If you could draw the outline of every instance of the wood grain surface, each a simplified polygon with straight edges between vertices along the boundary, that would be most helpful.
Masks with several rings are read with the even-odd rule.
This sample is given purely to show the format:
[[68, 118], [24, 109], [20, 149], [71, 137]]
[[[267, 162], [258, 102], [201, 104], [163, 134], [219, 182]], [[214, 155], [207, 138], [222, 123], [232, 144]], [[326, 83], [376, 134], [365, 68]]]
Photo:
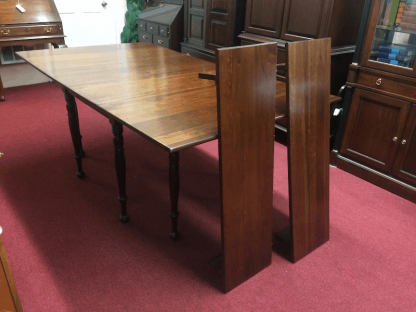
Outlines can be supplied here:
[[273, 193], [273, 167], [276, 72], [277, 46], [273, 43], [252, 46], [219, 49], [217, 56], [218, 90], [219, 150], [220, 169], [223, 260], [223, 268], [226, 292], [232, 289], [271, 264], [271, 253]]
[[[14, 7], [17, 3], [17, 1], [13, 0], [11, 1], [0, 1], [0, 24], [4, 24], [27, 23], [38, 23], [61, 22], [61, 20], [53, 0], [20, 0], [20, 5], [27, 11], [24, 13], [22, 13]], [[13, 3], [13, 5], [9, 5], [3, 2]], [[13, 10], [10, 9], [13, 7]]]
[[0, 236], [0, 311], [15, 312], [22, 312], [23, 310], [18, 295], [15, 284], [13, 280], [12, 275], [7, 257], [3, 243]]
[[129, 44], [74, 48], [57, 50], [30, 51], [18, 53], [28, 62], [55, 81], [68, 89], [70, 93], [107, 117], [114, 119], [171, 152], [212, 140], [217, 137], [216, 90], [214, 81], [201, 80], [197, 77], [200, 72], [215, 73], [215, 65], [195, 58], [148, 43]]
[[330, 39], [323, 39], [291, 43], [286, 46], [288, 64], [287, 87], [287, 99], [289, 115], [288, 140], [289, 186], [289, 203], [291, 228], [292, 258], [294, 263], [324, 243], [329, 240], [329, 159], [330, 105], [330, 54], [331, 44]]

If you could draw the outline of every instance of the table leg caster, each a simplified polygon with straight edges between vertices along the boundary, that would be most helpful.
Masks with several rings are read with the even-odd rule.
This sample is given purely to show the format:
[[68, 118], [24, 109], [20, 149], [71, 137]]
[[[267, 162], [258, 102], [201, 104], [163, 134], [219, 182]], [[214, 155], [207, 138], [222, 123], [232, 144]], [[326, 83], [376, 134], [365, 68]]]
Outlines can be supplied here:
[[180, 237], [180, 233], [177, 231], [173, 232], [170, 232], [170, 238], [175, 241], [179, 239]]
[[120, 219], [121, 223], [128, 223], [130, 219], [128, 215], [120, 215]]

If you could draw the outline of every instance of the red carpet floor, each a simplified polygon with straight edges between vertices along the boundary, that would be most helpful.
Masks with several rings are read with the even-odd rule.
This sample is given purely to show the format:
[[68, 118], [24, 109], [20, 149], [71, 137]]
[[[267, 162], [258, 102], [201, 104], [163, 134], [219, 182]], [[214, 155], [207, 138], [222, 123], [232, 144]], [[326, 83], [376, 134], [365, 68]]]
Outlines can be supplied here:
[[[125, 143], [127, 167], [128, 207], [131, 223], [123, 225], [118, 221], [119, 211], [113, 153], [111, 126], [106, 119], [85, 105], [78, 103], [83, 144], [87, 155], [83, 162], [87, 178], [82, 180], [77, 179], [63, 93], [54, 83], [6, 89], [6, 102], [0, 104], [0, 151], [5, 154], [0, 160], [0, 223], [4, 231], [2, 236], [24, 311], [333, 311], [416, 311], [416, 205], [335, 168], [330, 169], [330, 241], [296, 264], [292, 264], [273, 251], [271, 266], [226, 295], [220, 293], [221, 277], [209, 264], [209, 259], [221, 251], [217, 141], [183, 151], [181, 157], [180, 228], [183, 238], [177, 242], [169, 240], [168, 154], [130, 131], [125, 129]], [[273, 226], [275, 233], [288, 225], [288, 211], [286, 147], [275, 143], [274, 201]]]

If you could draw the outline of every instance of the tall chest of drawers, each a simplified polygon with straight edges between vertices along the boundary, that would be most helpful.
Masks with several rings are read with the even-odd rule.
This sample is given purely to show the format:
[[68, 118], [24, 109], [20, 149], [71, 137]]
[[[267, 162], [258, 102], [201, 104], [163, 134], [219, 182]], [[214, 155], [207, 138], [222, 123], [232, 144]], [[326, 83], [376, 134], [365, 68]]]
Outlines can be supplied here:
[[146, 7], [139, 16], [138, 21], [138, 32], [139, 42], [150, 42], [160, 46], [168, 48], [176, 51], [180, 51], [180, 42], [183, 38], [183, 6], [180, 1], [176, 1], [172, 1], [162, 2], [161, 1], [155, 2], [143, 3]]

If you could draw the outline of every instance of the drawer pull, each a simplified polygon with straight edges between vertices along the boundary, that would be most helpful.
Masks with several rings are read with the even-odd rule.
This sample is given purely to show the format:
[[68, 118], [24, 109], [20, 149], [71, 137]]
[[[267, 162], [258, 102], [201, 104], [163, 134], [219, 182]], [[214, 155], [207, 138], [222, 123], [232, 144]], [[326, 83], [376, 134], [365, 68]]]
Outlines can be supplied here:
[[143, 35], [143, 39], [147, 39], [148, 37], [145, 35]]
[[153, 28], [151, 25], [150, 30], [153, 30], [154, 27]]
[[160, 32], [162, 32], [160, 33], [164, 32], [163, 28]]
[[402, 140], [401, 143], [403, 145], [405, 145], [407, 141], [406, 140]]
[[159, 39], [158, 42], [159, 44], [163, 44], [163, 40]]
[[140, 27], [143, 27], [143, 24], [140, 24]]
[[398, 139], [398, 137], [393, 137], [392, 141], [393, 140], [395, 143]]
[[376, 85], [379, 86], [381, 85], [382, 81], [382, 79], [380, 78], [376, 81]]
[[10, 29], [1, 29], [1, 33], [4, 35], [6, 35], [10, 34]]
[[50, 33], [52, 31], [52, 27], [44, 27], [45, 32]]

